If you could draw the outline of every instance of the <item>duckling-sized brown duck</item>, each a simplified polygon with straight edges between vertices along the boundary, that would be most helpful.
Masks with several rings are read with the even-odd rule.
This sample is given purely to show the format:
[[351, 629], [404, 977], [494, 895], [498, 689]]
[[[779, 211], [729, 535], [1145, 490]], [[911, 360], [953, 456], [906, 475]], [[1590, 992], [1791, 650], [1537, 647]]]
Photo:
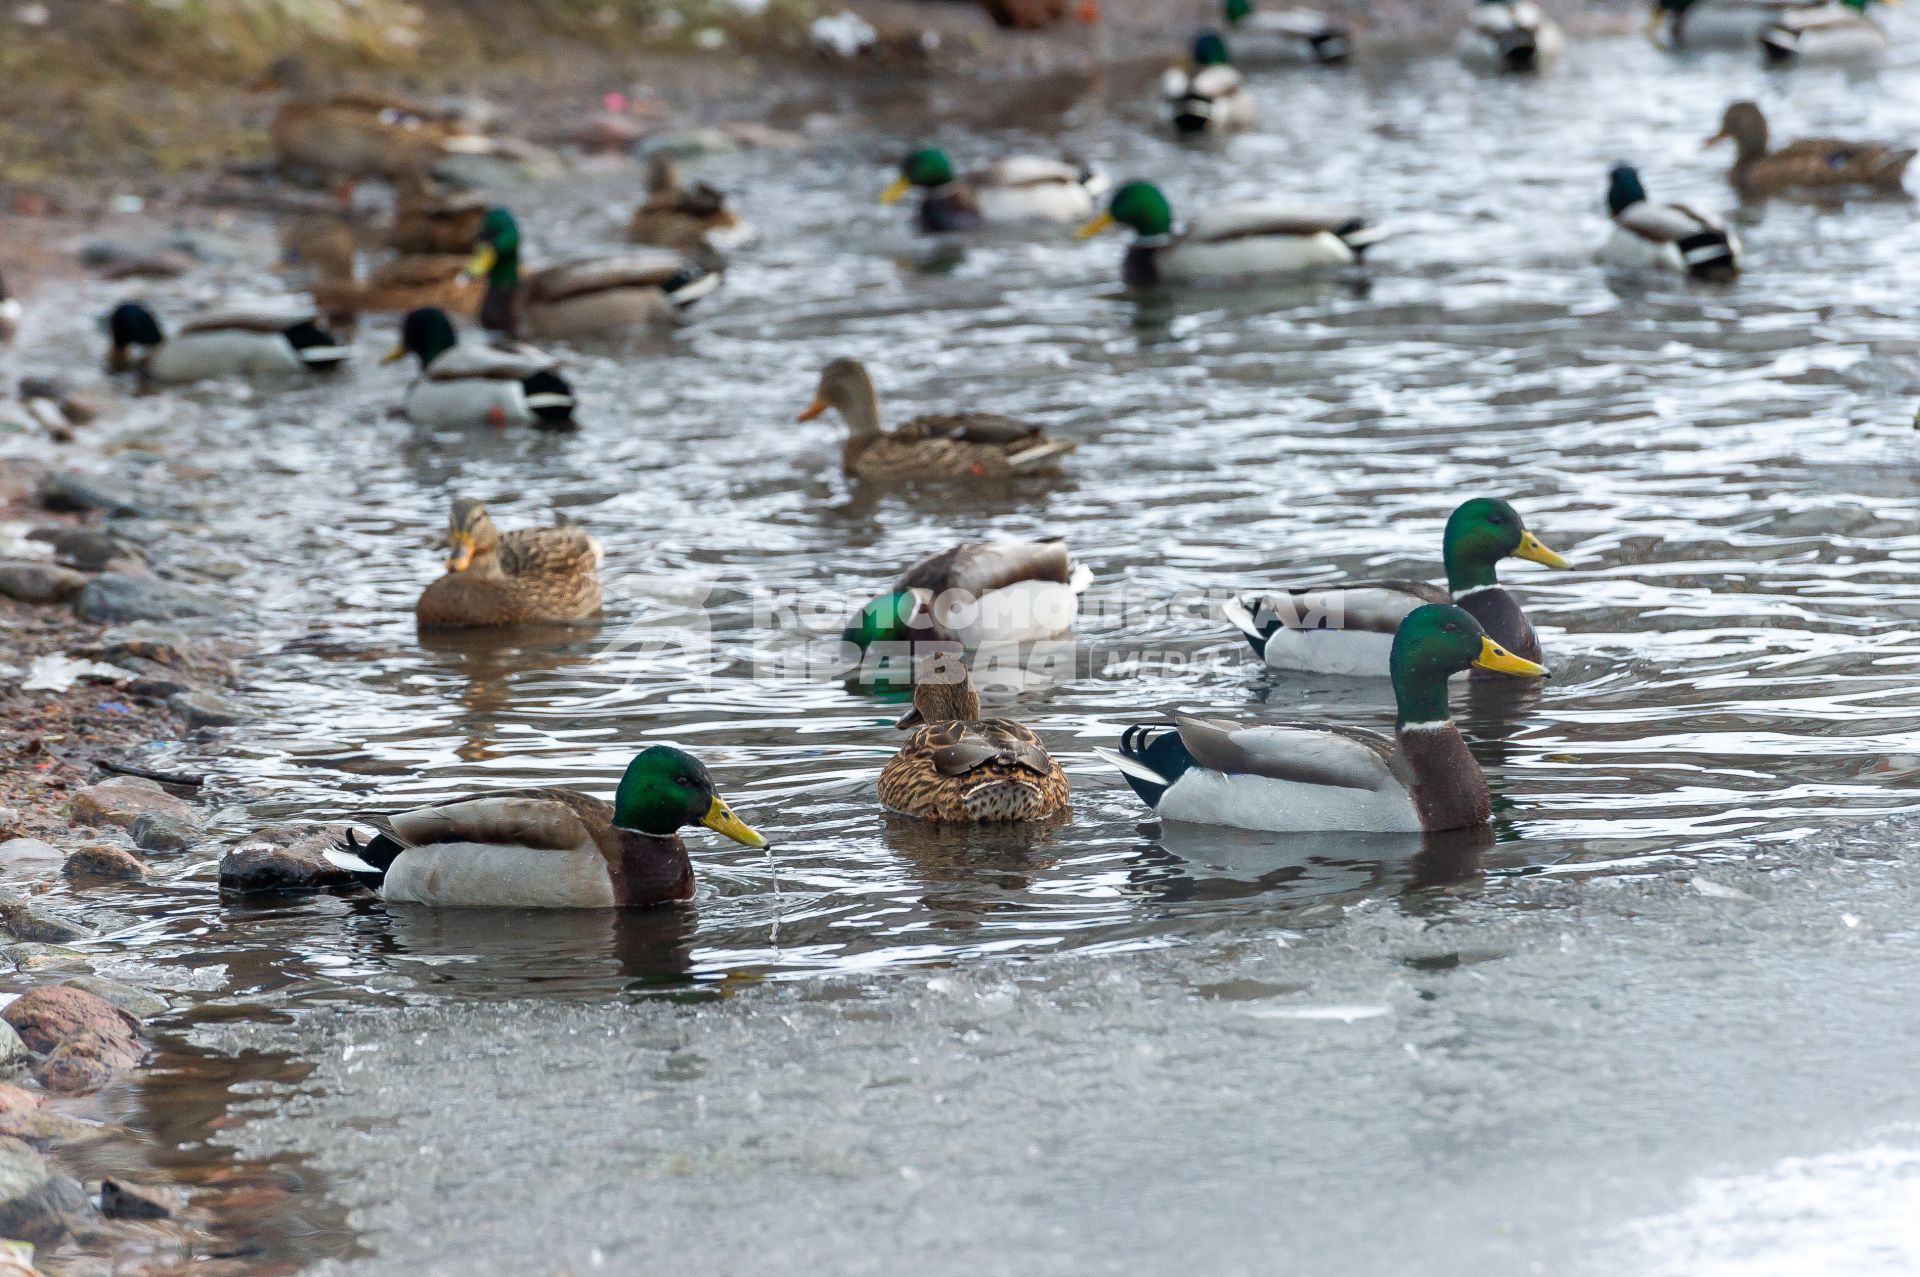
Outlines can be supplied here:
[[1891, 193], [1901, 191], [1905, 170], [1916, 153], [1914, 148], [1895, 148], [1880, 143], [1847, 141], [1829, 138], [1800, 139], [1770, 152], [1768, 123], [1758, 106], [1750, 101], [1736, 101], [1727, 107], [1719, 131], [1705, 142], [1708, 147], [1729, 139], [1736, 145], [1736, 157], [1728, 178], [1743, 194], [1762, 195], [1798, 190], [1831, 192], [1846, 188], [1865, 189]]
[[490, 150], [487, 139], [465, 132], [445, 114], [406, 99], [373, 93], [322, 90], [305, 62], [293, 57], [278, 59], [255, 85], [257, 89], [284, 89], [292, 97], [276, 111], [268, 130], [274, 153], [283, 166], [322, 174], [390, 177], [426, 169], [449, 154]]
[[415, 609], [418, 624], [430, 626], [488, 626], [540, 621], [563, 622], [591, 618], [601, 610], [601, 590], [597, 571], [601, 556], [600, 545], [582, 530], [568, 525], [500, 533], [479, 500], [455, 500], [450, 520], [451, 553], [446, 574], [426, 587]]
[[925, 659], [916, 669], [913, 707], [896, 726], [914, 729], [905, 744], [883, 770], [879, 782], [880, 801], [891, 810], [930, 821], [955, 822], [1045, 821], [1066, 816], [1069, 803], [1069, 780], [1036, 735], [1024, 725], [1007, 719], [982, 719], [979, 699], [963, 662], [938, 656]]
[[414, 170], [395, 179], [396, 197], [393, 225], [387, 236], [387, 246], [398, 253], [425, 255], [471, 254], [489, 204], [478, 196], [445, 192], [425, 174]]
[[876, 390], [865, 366], [857, 360], [843, 357], [830, 362], [821, 374], [813, 403], [798, 416], [800, 421], [814, 420], [831, 408], [839, 413], [850, 430], [843, 451], [843, 467], [848, 476], [877, 481], [996, 479], [1058, 474], [1058, 459], [1078, 448], [1076, 441], [1051, 439], [1040, 426], [981, 411], [919, 416], [890, 432], [882, 428]]
[[477, 318], [485, 287], [465, 273], [467, 258], [461, 254], [446, 255], [418, 254], [397, 256], [375, 267], [363, 280], [355, 274], [350, 255], [344, 272], [334, 263], [311, 286], [316, 308], [326, 315], [337, 331], [351, 329], [360, 313], [404, 313], [431, 306], [465, 319]]
[[627, 233], [628, 242], [691, 251], [705, 247], [724, 248], [736, 246], [751, 237], [751, 227], [726, 204], [726, 195], [705, 181], [683, 186], [676, 163], [666, 154], [654, 156], [649, 165], [646, 201], [632, 214]]

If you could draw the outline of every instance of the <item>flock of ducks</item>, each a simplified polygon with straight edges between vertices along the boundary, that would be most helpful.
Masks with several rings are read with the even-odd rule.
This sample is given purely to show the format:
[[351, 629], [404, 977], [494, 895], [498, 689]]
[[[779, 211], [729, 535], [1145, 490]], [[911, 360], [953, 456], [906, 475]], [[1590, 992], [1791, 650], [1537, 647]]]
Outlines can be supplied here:
[[[724, 282], [725, 250], [751, 244], [753, 232], [719, 192], [656, 158], [627, 231], [633, 249], [528, 268], [519, 223], [508, 209], [436, 186], [435, 162], [504, 145], [465, 115], [379, 95], [318, 92], [297, 62], [281, 62], [267, 80], [294, 93], [269, 130], [283, 165], [344, 182], [384, 179], [396, 187], [393, 221], [376, 242], [391, 255], [364, 279], [355, 270], [361, 235], [340, 222], [289, 225], [282, 246], [315, 300], [201, 313], [170, 325], [133, 300], [108, 316], [109, 366], [158, 386], [215, 377], [327, 373], [349, 358], [347, 334], [363, 312], [402, 315], [390, 360], [418, 364], [400, 409], [426, 426], [573, 428], [576, 399], [556, 360], [523, 339], [562, 341], [670, 322]], [[1398, 710], [1393, 736], [1318, 723], [1247, 725], [1188, 716], [1129, 727], [1103, 756], [1161, 818], [1274, 831], [1432, 832], [1487, 824], [1492, 810], [1486, 779], [1449, 716], [1451, 676], [1538, 679], [1546, 675], [1539, 638], [1496, 572], [1506, 558], [1565, 568], [1508, 502], [1487, 496], [1463, 502], [1448, 519], [1439, 552], [1445, 584], [1392, 579], [1235, 598], [1224, 615], [1270, 668], [1389, 680]], [[878, 780], [887, 809], [939, 822], [1057, 822], [1070, 818], [1068, 777], [1032, 729], [983, 714], [964, 658], [1070, 635], [1092, 574], [1059, 541], [963, 544], [916, 563], [850, 621], [844, 638], [857, 651], [904, 650], [913, 707], [897, 724], [909, 734]], [[562, 788], [496, 792], [393, 814], [334, 850], [335, 861], [390, 899], [446, 906], [640, 907], [689, 897], [694, 873], [679, 831], [700, 825], [752, 848], [766, 843], [731, 811], [698, 758], [658, 745], [633, 758], [610, 804]], [[1000, 224], [1073, 223], [1085, 237], [1119, 225], [1133, 232], [1120, 272], [1132, 288], [1237, 285], [1355, 267], [1388, 232], [1356, 211], [1246, 201], [1193, 211], [1183, 222], [1155, 184], [1119, 184], [1075, 160], [1008, 155], [963, 171], [939, 148], [909, 152], [880, 198], [889, 205], [916, 194], [915, 225], [942, 236]], [[841, 467], [851, 479], [882, 483], [970, 483], [1053, 477], [1077, 446], [1029, 423], [979, 410], [927, 415], [886, 427], [869, 370], [845, 357], [825, 366], [801, 422], [835, 412], [846, 428]], [[601, 612], [600, 544], [571, 524], [501, 532], [477, 500], [452, 505], [445, 573], [421, 592], [415, 618], [426, 627], [585, 621]], [[1204, 31], [1164, 82], [1166, 124], [1183, 135], [1248, 127], [1257, 113], [1227, 42], [1258, 59], [1337, 64], [1353, 54], [1352, 32], [1309, 10], [1257, 11], [1252, 0], [1224, 0], [1224, 32]], [[1754, 43], [1778, 61], [1871, 43], [1864, 0], [1659, 0], [1649, 32], [1676, 49]], [[1744, 195], [1843, 188], [1897, 190], [1913, 150], [1815, 138], [1774, 149], [1757, 106], [1730, 105], [1713, 139], [1735, 145], [1731, 182]], [[1615, 226], [1602, 261], [1723, 281], [1737, 273], [1740, 245], [1719, 221], [1681, 205], [1654, 204], [1630, 165], [1612, 171], [1606, 200]], [[1456, 44], [1461, 58], [1494, 73], [1541, 73], [1564, 53], [1565, 37], [1533, 0], [1481, 0]], [[0, 339], [17, 323], [19, 307], [0, 283]]]

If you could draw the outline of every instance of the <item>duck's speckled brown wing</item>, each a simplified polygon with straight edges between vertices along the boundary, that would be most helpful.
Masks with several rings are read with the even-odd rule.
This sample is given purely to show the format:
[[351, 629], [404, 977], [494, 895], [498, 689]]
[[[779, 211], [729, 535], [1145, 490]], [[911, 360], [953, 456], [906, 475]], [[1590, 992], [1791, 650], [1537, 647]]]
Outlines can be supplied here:
[[947, 439], [961, 442], [1008, 445], [1045, 439], [1044, 429], [1035, 424], [992, 413], [964, 412], [960, 413], [922, 415], [907, 422], [893, 432], [898, 439]]
[[1055, 819], [1067, 813], [1069, 793], [1068, 779], [1033, 732], [1019, 723], [1000, 719], [930, 725], [917, 729], [882, 773], [878, 789], [884, 806], [904, 814], [937, 821], [1031, 821]]
[[529, 304], [549, 304], [589, 294], [628, 289], [663, 289], [688, 269], [687, 259], [675, 252], [637, 249], [627, 252], [560, 263], [537, 272], [525, 281], [526, 299]]
[[1899, 186], [1915, 151], [1911, 148], [1898, 149], [1881, 144], [1828, 138], [1800, 139], [1755, 161], [1741, 179], [1748, 185], [1762, 188], [1860, 186], [1890, 188]]
[[599, 544], [580, 528], [569, 526], [517, 530], [503, 534], [501, 540], [501, 563], [508, 575], [516, 577], [590, 575], [597, 571], [601, 555]]
[[1078, 447], [1074, 441], [1052, 440], [1041, 433], [1011, 444], [981, 443], [954, 438], [884, 435], [865, 440], [851, 440], [845, 455], [846, 472], [859, 478], [877, 481], [999, 479], [1059, 473], [1058, 459]]
[[420, 624], [440, 626], [489, 626], [541, 621], [572, 621], [590, 618], [601, 610], [602, 594], [597, 571], [600, 555], [598, 543], [578, 528], [563, 527], [509, 531], [501, 537], [498, 574], [473, 571], [448, 572], [425, 588], [415, 610]]

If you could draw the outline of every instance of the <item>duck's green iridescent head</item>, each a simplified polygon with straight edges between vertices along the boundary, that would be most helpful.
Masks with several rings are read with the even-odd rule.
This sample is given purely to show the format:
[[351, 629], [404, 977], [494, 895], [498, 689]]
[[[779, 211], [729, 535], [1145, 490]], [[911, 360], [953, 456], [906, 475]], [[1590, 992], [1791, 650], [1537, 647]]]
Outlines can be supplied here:
[[914, 622], [921, 612], [921, 600], [910, 591], [892, 591], [878, 597], [863, 607], [843, 631], [843, 641], [853, 644], [863, 651], [878, 642], [909, 642], [915, 637]]
[[1135, 181], [1124, 184], [1114, 192], [1107, 210], [1081, 228], [1078, 233], [1080, 238], [1088, 238], [1116, 224], [1126, 225], [1145, 238], [1171, 234], [1173, 220], [1170, 204], [1158, 187], [1150, 183]]
[[739, 820], [716, 792], [712, 778], [703, 764], [685, 751], [669, 746], [653, 746], [641, 752], [629, 763], [615, 795], [613, 821], [615, 827], [659, 837], [671, 837], [681, 828], [700, 824], [746, 846], [757, 848], [767, 845], [763, 837]]
[[1476, 498], [1460, 504], [1450, 516], [1443, 537], [1443, 555], [1450, 593], [1457, 595], [1467, 590], [1497, 584], [1496, 566], [1503, 557], [1518, 557], [1555, 568], [1569, 568], [1569, 562], [1546, 546], [1525, 527], [1517, 511], [1506, 501], [1493, 498]]
[[1616, 216], [1627, 208], [1646, 200], [1647, 196], [1644, 186], [1636, 169], [1627, 164], [1618, 164], [1610, 172], [1607, 200], [1610, 215]]
[[1195, 68], [1219, 65], [1228, 65], [1230, 61], [1227, 46], [1222, 36], [1217, 32], [1208, 30], [1200, 33], [1195, 37], [1192, 49], [1192, 60]]
[[1544, 677], [1545, 667], [1514, 655], [1486, 636], [1477, 619], [1460, 607], [1449, 604], [1427, 604], [1413, 610], [1399, 623], [1390, 657], [1390, 672], [1396, 697], [1399, 725], [1442, 722], [1448, 718], [1447, 681], [1452, 675], [1476, 667], [1521, 677]]
[[466, 273], [473, 278], [485, 277], [496, 286], [511, 287], [517, 285], [520, 242], [520, 230], [511, 212], [503, 207], [493, 207], [485, 213], [476, 240], [473, 254], [466, 268]]
[[949, 158], [943, 150], [928, 147], [914, 150], [901, 162], [899, 175], [881, 196], [882, 202], [888, 204], [896, 202], [914, 188], [931, 189], [947, 185], [956, 179], [955, 171]]
[[1225, 0], [1224, 9], [1224, 15], [1227, 22], [1231, 25], [1237, 25], [1250, 16], [1253, 10], [1251, 0]]
[[383, 363], [398, 362], [411, 353], [417, 358], [421, 367], [425, 368], [441, 355], [455, 347], [458, 341], [457, 332], [451, 320], [442, 309], [424, 306], [409, 312], [402, 321], [399, 344], [384, 357]]

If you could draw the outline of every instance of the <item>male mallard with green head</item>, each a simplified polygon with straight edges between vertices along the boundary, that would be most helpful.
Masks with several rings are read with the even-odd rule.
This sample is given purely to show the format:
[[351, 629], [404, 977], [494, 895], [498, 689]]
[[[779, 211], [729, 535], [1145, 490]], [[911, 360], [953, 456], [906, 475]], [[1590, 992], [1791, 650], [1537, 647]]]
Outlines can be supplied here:
[[391, 364], [412, 355], [419, 361], [419, 372], [407, 390], [402, 409], [410, 420], [428, 426], [453, 427], [487, 424], [498, 428], [524, 423], [545, 430], [573, 430], [575, 399], [570, 384], [557, 372], [555, 360], [533, 347], [489, 334], [463, 344], [451, 319], [440, 308], [424, 307], [410, 312], [402, 322], [400, 342], [382, 361]]
[[1818, 63], [1863, 63], [1879, 58], [1891, 46], [1887, 31], [1868, 15], [1869, 0], [1832, 0], [1818, 6], [1794, 9], [1783, 13], [1760, 33], [1759, 42], [1768, 64], [1778, 66]]
[[416, 606], [416, 619], [421, 626], [464, 627], [585, 620], [599, 614], [602, 600], [598, 569], [603, 553], [597, 540], [570, 524], [500, 533], [480, 501], [460, 498], [453, 503], [449, 524], [450, 553], [444, 575], [426, 586]]
[[843, 468], [850, 477], [885, 482], [997, 479], [1058, 474], [1058, 459], [1078, 447], [1076, 441], [1051, 439], [1040, 426], [981, 411], [919, 416], [890, 432], [882, 427], [875, 387], [864, 365], [852, 358], [837, 358], [823, 369], [812, 403], [798, 417], [799, 422], [814, 420], [830, 409], [839, 412], [850, 433], [843, 450]]
[[1257, 121], [1257, 104], [1238, 71], [1231, 64], [1225, 39], [1217, 32], [1205, 31], [1195, 37], [1189, 61], [1186, 66], [1169, 68], [1163, 78], [1163, 93], [1172, 124], [1180, 134], [1219, 133], [1250, 127]]
[[888, 809], [933, 822], [1017, 822], [1051, 820], [1068, 814], [1069, 784], [1064, 772], [1030, 728], [1008, 719], [983, 719], [979, 699], [963, 661], [933, 657], [920, 662], [914, 670], [913, 707], [896, 724], [913, 732], [879, 777], [879, 797]]
[[565, 788], [507, 790], [420, 807], [385, 817], [374, 839], [362, 844], [354, 834], [327, 857], [391, 901], [446, 907], [552, 908], [642, 908], [691, 899], [694, 888], [693, 865], [678, 830], [699, 824], [747, 847], [765, 847], [765, 839], [738, 819], [717, 793], [709, 772], [699, 760], [677, 748], [657, 745], [640, 752], [627, 767], [611, 804]]
[[1486, 73], [1535, 73], [1550, 70], [1564, 52], [1565, 38], [1561, 29], [1534, 0], [1477, 0], [1467, 25], [1456, 39], [1455, 53], [1469, 68]]
[[1769, 27], [1795, 14], [1821, 7], [1829, 0], [1654, 0], [1646, 28], [1648, 38], [1673, 50], [1728, 49], [1751, 51]]
[[862, 608], [842, 636], [863, 652], [878, 644], [945, 643], [970, 651], [993, 646], [1051, 641], [1069, 635], [1078, 616], [1080, 597], [1093, 581], [1092, 570], [1072, 559], [1064, 540], [1037, 542], [968, 543], [928, 556], [911, 566], [890, 590]]
[[143, 382], [180, 383], [230, 376], [267, 376], [301, 372], [328, 373], [348, 359], [351, 350], [326, 328], [315, 311], [271, 303], [211, 310], [189, 317], [169, 336], [154, 313], [142, 303], [128, 302], [117, 306], [108, 317], [109, 353], [107, 365], [110, 372], [135, 372]]
[[1621, 270], [1672, 270], [1701, 282], [1724, 283], [1738, 277], [1740, 242], [1722, 222], [1682, 205], [1653, 203], [1649, 200], [1637, 170], [1622, 163], [1611, 170], [1607, 202], [1614, 229], [1598, 256], [1604, 265]]
[[620, 254], [564, 262], [523, 275], [520, 266], [521, 239], [518, 223], [507, 209], [495, 207], [486, 212], [466, 271], [475, 278], [486, 278], [488, 286], [480, 313], [483, 327], [508, 336], [565, 339], [648, 326], [675, 319], [681, 311], [719, 286], [722, 275], [674, 251], [639, 249]]
[[901, 163], [898, 177], [880, 194], [881, 203], [891, 205], [917, 189], [922, 192], [917, 217], [919, 229], [930, 234], [972, 230], [984, 226], [1040, 221], [1070, 223], [1089, 217], [1109, 184], [1104, 174], [1070, 161], [1023, 155], [1001, 157], [964, 176], [957, 174], [946, 152], [929, 146], [912, 151]]
[[1538, 639], [1520, 605], [1498, 582], [1496, 568], [1502, 559], [1514, 556], [1555, 568], [1568, 568], [1568, 562], [1540, 542], [1509, 503], [1493, 498], [1475, 498], [1459, 505], [1446, 522], [1442, 548], [1448, 583], [1445, 589], [1421, 581], [1393, 580], [1291, 590], [1274, 594], [1245, 596], [1228, 602], [1224, 612], [1271, 668], [1357, 676], [1391, 676], [1397, 633], [1405, 618], [1425, 605], [1451, 602], [1466, 610], [1497, 644], [1527, 660], [1539, 661], [1542, 654]]
[[1126, 729], [1119, 750], [1095, 750], [1116, 767], [1138, 795], [1164, 819], [1273, 831], [1430, 832], [1486, 825], [1491, 818], [1491, 798], [1484, 775], [1449, 716], [1448, 679], [1471, 667], [1519, 677], [1543, 677], [1544, 667], [1508, 652], [1486, 635], [1474, 617], [1458, 606], [1431, 603], [1406, 614], [1393, 641], [1390, 664], [1397, 709], [1395, 736], [1324, 724], [1245, 725], [1180, 716], [1169, 729], [1138, 725]]
[[1344, 62], [1352, 51], [1352, 32], [1349, 23], [1318, 11], [1301, 8], [1256, 11], [1254, 0], [1223, 0], [1223, 12], [1236, 54], [1246, 63], [1282, 61], [1332, 65]]
[[1883, 144], [1823, 138], [1799, 139], [1777, 150], [1769, 150], [1769, 127], [1762, 111], [1751, 101], [1737, 101], [1726, 107], [1719, 131], [1704, 142], [1707, 148], [1731, 139], [1737, 151], [1728, 179], [1744, 195], [1766, 195], [1791, 191], [1825, 193], [1842, 192], [1851, 189], [1893, 193], [1901, 191], [1904, 174], [1916, 151], [1912, 148], [1895, 148]]
[[1177, 232], [1170, 203], [1157, 186], [1135, 180], [1116, 189], [1108, 209], [1081, 229], [1080, 238], [1089, 238], [1117, 224], [1130, 227], [1137, 234], [1122, 263], [1122, 278], [1129, 287], [1238, 285], [1356, 266], [1368, 248], [1391, 233], [1350, 210], [1289, 207], [1274, 201], [1239, 201], [1203, 211]]

